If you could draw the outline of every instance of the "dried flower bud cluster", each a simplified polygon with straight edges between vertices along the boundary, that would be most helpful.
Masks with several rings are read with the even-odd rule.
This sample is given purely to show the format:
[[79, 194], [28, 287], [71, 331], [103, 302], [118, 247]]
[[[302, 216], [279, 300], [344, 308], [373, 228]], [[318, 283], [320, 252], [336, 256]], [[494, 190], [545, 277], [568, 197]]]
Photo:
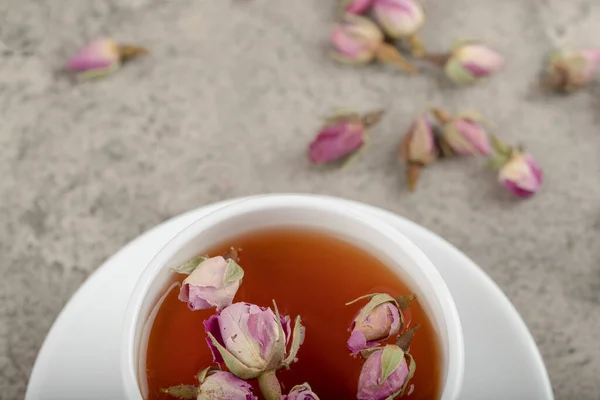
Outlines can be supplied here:
[[[396, 299], [386, 293], [377, 293], [363, 296], [347, 304], [347, 306], [366, 298], [370, 299], [368, 303], [360, 309], [350, 327], [351, 334], [348, 343], [348, 347], [354, 356], [360, 353], [365, 360], [359, 377], [357, 399], [362, 400], [378, 400], [391, 399], [403, 395], [416, 371], [416, 362], [410, 354], [410, 342], [418, 326], [409, 329], [404, 320], [403, 312], [407, 309], [415, 298], [414, 295], [404, 296]], [[394, 338], [394, 343], [381, 346], [382, 342], [388, 341]]]
[[[413, 121], [401, 139], [398, 153], [405, 166], [406, 181], [410, 190], [415, 191], [423, 169], [440, 159], [455, 156], [476, 156], [490, 158], [489, 165], [500, 170], [500, 180], [510, 192], [520, 197], [530, 197], [540, 189], [542, 176], [541, 170], [530, 155], [524, 154], [520, 150], [507, 147], [495, 138], [493, 144], [487, 130], [485, 118], [473, 111], [465, 111], [452, 115], [447, 111], [438, 107], [431, 107], [429, 111], [421, 114]], [[362, 115], [355, 112], [344, 112], [329, 118], [309, 146], [309, 158], [312, 164], [323, 164], [337, 162], [348, 163], [367, 143], [368, 129], [380, 121], [384, 111], [376, 111]]]
[[250, 400], [257, 399], [252, 393], [252, 388], [245, 380], [257, 378], [263, 396], [266, 400], [295, 399], [318, 400], [317, 395], [313, 393], [307, 383], [294, 387], [286, 397], [282, 397], [281, 387], [276, 376], [277, 371], [283, 368], [289, 368], [297, 359], [298, 352], [304, 340], [305, 330], [299, 315], [296, 318], [292, 329], [290, 317], [280, 314], [275, 303], [273, 309], [244, 302], [232, 302], [242, 282], [244, 271], [237, 262], [237, 251], [232, 249], [225, 257], [219, 256], [209, 258], [201, 256], [195, 257], [171, 270], [176, 273], [188, 275], [183, 281], [180, 289], [179, 300], [186, 302], [191, 311], [216, 308], [217, 312], [204, 322], [208, 346], [213, 356], [214, 363], [225, 366], [228, 371], [222, 371], [218, 368], [210, 367], [198, 373], [199, 386], [181, 385], [163, 389], [163, 392], [180, 399], [216, 399]]

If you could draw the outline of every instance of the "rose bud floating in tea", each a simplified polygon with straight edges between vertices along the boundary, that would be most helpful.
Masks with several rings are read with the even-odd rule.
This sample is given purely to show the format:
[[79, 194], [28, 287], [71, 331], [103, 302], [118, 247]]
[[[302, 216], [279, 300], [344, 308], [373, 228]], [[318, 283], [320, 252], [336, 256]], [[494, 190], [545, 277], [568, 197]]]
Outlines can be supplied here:
[[180, 385], [160, 390], [164, 393], [176, 398], [183, 399], [196, 400], [259, 400], [252, 392], [252, 386], [245, 381], [228, 372], [209, 367], [198, 373], [199, 386], [197, 387], [190, 385]]
[[233, 258], [226, 259], [221, 256], [209, 258], [199, 256], [190, 260], [176, 268], [171, 270], [181, 274], [187, 274], [188, 276], [183, 282], [180, 290], [179, 299], [184, 302], [186, 302], [191, 310], [201, 310], [215, 307], [220, 310], [231, 304], [244, 276], [244, 271]]
[[312, 390], [308, 383], [301, 384], [303, 385], [298, 385], [292, 388], [288, 395], [283, 395], [280, 400], [319, 400], [319, 398]]
[[[300, 316], [296, 317], [293, 334], [290, 325], [290, 317], [280, 315], [275, 305], [275, 313], [269, 308], [243, 302], [232, 304], [203, 322], [208, 336], [207, 340], [215, 362], [225, 364], [230, 372], [243, 379], [251, 379], [258, 378], [261, 391], [267, 400], [278, 399], [281, 395], [281, 388], [275, 375], [276, 371], [284, 367], [289, 368], [290, 364], [296, 361], [296, 356], [304, 338], [305, 330], [301, 322]], [[287, 346], [291, 340], [291, 346]]]
[[393, 399], [404, 394], [412, 377], [413, 377], [416, 369], [416, 364], [412, 356], [396, 345], [387, 345], [382, 348], [377, 348], [372, 351], [363, 365], [358, 384], [357, 400], [382, 400]]
[[348, 305], [352, 304], [362, 299], [370, 297], [370, 301], [360, 310], [350, 327], [351, 335], [348, 341], [348, 347], [353, 354], [357, 354], [363, 350], [380, 345], [379, 341], [385, 340], [398, 334], [403, 327], [404, 323], [404, 319], [402, 311], [407, 308], [414, 296], [407, 296], [402, 299], [401, 304], [394, 298], [386, 294], [373, 294], [361, 297], [347, 304]]

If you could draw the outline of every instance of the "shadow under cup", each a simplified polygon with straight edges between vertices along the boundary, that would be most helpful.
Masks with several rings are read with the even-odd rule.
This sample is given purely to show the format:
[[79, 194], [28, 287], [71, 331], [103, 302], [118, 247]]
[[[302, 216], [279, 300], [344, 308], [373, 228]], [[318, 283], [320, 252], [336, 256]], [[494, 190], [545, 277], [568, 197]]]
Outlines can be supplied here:
[[418, 297], [440, 340], [443, 366], [442, 371], [442, 400], [453, 400], [457, 398], [462, 384], [464, 357], [462, 333], [457, 311], [449, 291], [440, 275], [428, 259], [414, 244], [395, 229], [376, 218], [335, 200], [305, 196], [280, 195], [250, 198], [224, 207], [198, 220], [184, 230], [163, 247], [146, 268], [136, 285], [129, 302], [125, 317], [121, 356], [123, 382], [129, 399], [147, 398], [148, 390], [146, 380], [145, 354], [152, 324], [169, 285], [173, 280], [173, 274], [169, 269], [177, 266], [195, 256], [202, 250], [224, 242], [229, 238], [268, 228], [297, 228], [319, 230], [340, 238], [374, 255], [396, 274]]

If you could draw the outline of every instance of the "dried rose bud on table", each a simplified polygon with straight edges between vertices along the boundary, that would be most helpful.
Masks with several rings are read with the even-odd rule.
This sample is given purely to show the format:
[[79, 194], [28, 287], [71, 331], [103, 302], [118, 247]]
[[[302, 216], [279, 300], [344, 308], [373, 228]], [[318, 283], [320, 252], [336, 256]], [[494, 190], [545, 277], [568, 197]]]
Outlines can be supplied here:
[[562, 51], [554, 52], [551, 56], [541, 85], [545, 88], [564, 93], [570, 93], [582, 89], [592, 82], [600, 66], [600, 49], [589, 49], [580, 51]]
[[380, 120], [384, 113], [381, 109], [361, 115], [354, 112], [343, 112], [328, 118], [314, 140], [310, 143], [308, 155], [312, 164], [324, 164], [341, 161], [349, 161], [351, 157], [355, 155], [367, 144], [369, 132], [369, 128], [375, 126]]
[[488, 134], [482, 124], [484, 118], [478, 114], [473, 112], [461, 112], [454, 116], [450, 115], [446, 110], [438, 107], [433, 107], [430, 109], [442, 128], [443, 151], [466, 156], [470, 155], [489, 156], [493, 153], [492, 147], [489, 139]]
[[405, 161], [407, 181], [411, 191], [415, 191], [417, 182], [420, 178], [420, 173], [422, 168], [434, 162], [437, 158], [437, 152], [436, 141], [433, 129], [427, 114], [422, 114], [413, 123], [401, 141], [399, 151], [400, 157]]
[[127, 62], [141, 55], [147, 54], [148, 50], [142, 47], [130, 45], [120, 44], [109, 38], [102, 38], [94, 41], [82, 49], [69, 59], [66, 65], [66, 70], [76, 73], [79, 78], [84, 79], [88, 79], [104, 77], [113, 73], [119, 69], [123, 63]]
[[333, 59], [346, 64], [357, 65], [363, 65], [372, 63], [377, 61], [394, 65], [399, 69], [405, 72], [413, 74], [418, 72], [415, 66], [406, 60], [393, 45], [385, 42], [384, 35], [379, 27], [373, 22], [366, 17], [350, 14], [346, 14], [339, 23], [335, 25], [332, 31], [331, 38], [334, 51], [332, 55]]

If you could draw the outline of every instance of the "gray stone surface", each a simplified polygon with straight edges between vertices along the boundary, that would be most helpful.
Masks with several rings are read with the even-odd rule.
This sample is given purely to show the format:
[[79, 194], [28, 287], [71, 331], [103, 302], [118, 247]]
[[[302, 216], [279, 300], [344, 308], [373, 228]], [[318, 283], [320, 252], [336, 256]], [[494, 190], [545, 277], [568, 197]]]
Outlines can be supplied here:
[[[328, 194], [354, 199], [393, 210], [437, 232], [468, 254], [502, 287], [525, 319], [545, 358], [557, 399], [600, 399], [600, 167], [599, 102], [595, 88], [567, 98], [537, 94], [534, 84], [543, 58], [556, 42], [579, 46], [600, 45], [600, 3], [593, 0], [501, 0], [426, 0], [429, 23], [422, 36], [431, 49], [442, 50], [458, 37], [480, 37], [488, 40], [507, 56], [507, 69], [493, 80], [473, 88], [449, 88], [435, 71], [411, 78], [380, 67], [358, 69], [338, 66], [327, 58], [328, 28], [334, 16], [334, 3], [321, 0], [181, 0], [164, 2], [156, 0], [0, 0], [0, 37], [7, 49], [0, 58], [0, 399], [22, 398], [37, 351], [57, 314], [73, 292], [100, 263], [141, 232], [183, 211], [230, 197], [261, 193], [296, 192]], [[476, 108], [495, 122], [495, 131], [508, 141], [525, 143], [545, 169], [544, 190], [531, 201], [514, 201], [475, 160], [450, 161], [428, 168], [416, 194], [409, 194], [392, 150], [412, 118], [429, 103], [454, 109]], [[390, 112], [372, 136], [372, 144], [364, 156], [345, 171], [322, 172], [306, 165], [305, 150], [324, 113], [339, 106], [365, 109], [383, 106]], [[58, 71], [66, 58], [85, 42], [102, 34], [148, 46], [153, 52], [106, 80], [77, 84]]]

